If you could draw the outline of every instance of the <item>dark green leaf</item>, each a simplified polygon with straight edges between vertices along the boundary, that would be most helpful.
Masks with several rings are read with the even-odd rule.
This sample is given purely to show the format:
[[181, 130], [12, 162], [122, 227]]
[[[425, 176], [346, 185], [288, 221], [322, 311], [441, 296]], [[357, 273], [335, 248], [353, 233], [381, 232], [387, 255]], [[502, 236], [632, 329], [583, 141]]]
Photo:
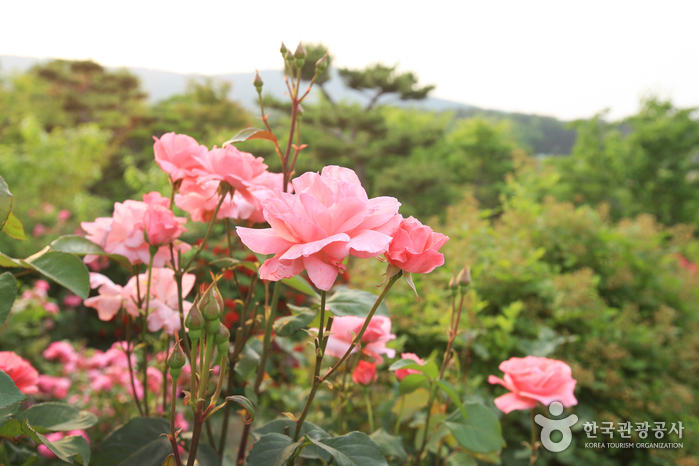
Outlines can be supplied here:
[[255, 421], [256, 413], [256, 409], [252, 402], [247, 398], [243, 396], [237, 395], [226, 397], [226, 402], [235, 402], [239, 404], [247, 411], [248, 415], [243, 417], [243, 422], [246, 424], [250, 424]]
[[0, 370], [0, 409], [4, 409], [21, 402], [26, 398], [20, 391], [12, 379], [4, 371]]
[[100, 466], [161, 466], [166, 457], [173, 452], [170, 442], [167, 437], [161, 434], [169, 433], [169, 425], [167, 421], [161, 418], [135, 418], [115, 430], [105, 438], [93, 459], [93, 463]]
[[[330, 310], [337, 316], [350, 316], [366, 317], [376, 302], [377, 296], [369, 292], [342, 287], [338, 287], [337, 291], [330, 297], [326, 300], [326, 307]], [[390, 316], [388, 308], [383, 301], [375, 313], [378, 315]]]
[[420, 373], [416, 374], [409, 374], [400, 382], [399, 387], [399, 396], [405, 395], [411, 393], [421, 387], [426, 388], [429, 384], [429, 380], [425, 374]]
[[334, 458], [334, 463], [338, 466], [389, 466], [377, 444], [369, 437], [365, 434], [360, 432], [352, 432], [348, 434], [338, 437], [317, 440], [310, 436], [306, 436], [313, 444], [324, 450]]
[[384, 457], [392, 457], [398, 460], [405, 460], [407, 457], [407, 452], [405, 451], [401, 437], [391, 435], [382, 428], [380, 428], [369, 436], [380, 448]]
[[429, 361], [422, 365], [421, 365], [415, 361], [408, 359], [401, 359], [392, 364], [389, 368], [390, 371], [394, 371], [400, 369], [411, 369], [419, 371], [425, 374], [431, 379], [436, 379], [439, 375], [439, 370], [436, 365], [433, 361]]
[[294, 453], [299, 446], [303, 444], [303, 441], [293, 442], [291, 438], [285, 435], [276, 433], [268, 433], [259, 438], [254, 444], [247, 459], [247, 466], [286, 466], [287, 461]]
[[501, 427], [496, 415], [489, 408], [477, 403], [468, 403], [464, 405], [469, 418], [464, 420], [459, 410], [450, 415], [445, 424], [460, 445], [466, 449], [476, 453], [488, 453], [497, 451], [506, 445], [501, 433]]
[[223, 147], [227, 144], [232, 144], [248, 140], [257, 139], [261, 139], [268, 140], [273, 142], [277, 141], [276, 137], [268, 131], [254, 128], [245, 128], [239, 132], [229, 140], [223, 143], [222, 146]]
[[[281, 418], [270, 422], [252, 432], [253, 438], [261, 438], [264, 434], [273, 433], [285, 434], [285, 427], [288, 427], [289, 434], [293, 437], [296, 427], [296, 423], [290, 419], [286, 418]], [[327, 462], [330, 460], [330, 455], [323, 450], [314, 445], [308, 445], [300, 454], [301, 458], [314, 459], [321, 458]], [[300, 437], [313, 432], [315, 438], [327, 438], [331, 436], [323, 429], [309, 422], [305, 422], [301, 428]]]
[[19, 219], [17, 219], [11, 211], [2, 229], [7, 235], [15, 239], [26, 241], [26, 236], [24, 231], [23, 226]]
[[208, 444], [201, 442], [198, 447], [196, 457], [197, 463], [201, 466], [219, 466], [220, 464], [217, 453]]
[[84, 299], [88, 298], [89, 290], [89, 273], [84, 263], [74, 254], [56, 251], [49, 251], [44, 254], [25, 262], [42, 274], [58, 283]]
[[248, 380], [255, 371], [259, 365], [260, 359], [260, 354], [262, 350], [262, 343], [259, 339], [250, 338], [243, 348], [240, 359], [235, 366], [235, 372], [245, 380]]
[[[12, 306], [16, 297], [17, 289], [16, 281], [13, 275], [8, 272], [0, 274], [0, 326], [4, 323], [12, 308]], [[0, 408], [4, 407], [0, 403]]]
[[317, 314], [317, 311], [313, 310], [307, 310], [295, 315], [287, 316], [279, 318], [274, 322], [273, 328], [276, 334], [280, 336], [291, 336], [301, 329], [304, 328], [311, 323]]
[[20, 421], [16, 419], [10, 419], [3, 424], [0, 428], [0, 437], [12, 438], [16, 438], [24, 435]]
[[12, 210], [13, 196], [10, 192], [9, 188], [4, 179], [0, 175], [0, 229], [3, 228]]
[[50, 250], [74, 254], [79, 256], [88, 255], [97, 255], [107, 257], [129, 270], [132, 268], [129, 260], [124, 256], [116, 254], [109, 254], [105, 252], [103, 248], [82, 236], [74, 235], [64, 235], [53, 241], [49, 246]]
[[46, 402], [34, 405], [22, 413], [21, 417], [26, 418], [37, 432], [42, 433], [57, 431], [65, 431], [90, 428], [99, 421], [95, 415], [87, 411], [81, 411], [74, 407], [64, 403], [54, 402]]
[[173, 453], [169, 456], [168, 456], [162, 464], [161, 466], [175, 466], [176, 464]]
[[456, 405], [459, 409], [464, 419], [468, 419], [468, 414], [464, 406], [461, 402], [459, 395], [455, 388], [448, 382], [444, 380], [437, 379], [435, 382], [451, 399]]
[[307, 295], [312, 296], [319, 298], [319, 296], [312, 287], [303, 277], [299, 275], [295, 275], [295, 276], [281, 280], [284, 284], [298, 291]]

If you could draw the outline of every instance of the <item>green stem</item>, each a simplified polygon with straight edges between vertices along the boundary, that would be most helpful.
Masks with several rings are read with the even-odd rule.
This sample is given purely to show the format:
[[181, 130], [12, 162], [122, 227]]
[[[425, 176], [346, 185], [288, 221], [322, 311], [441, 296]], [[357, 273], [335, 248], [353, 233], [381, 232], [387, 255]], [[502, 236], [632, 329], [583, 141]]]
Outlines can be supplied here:
[[212, 217], [209, 222], [208, 227], [206, 233], [202, 242], [195, 253], [190, 259], [182, 270], [188, 270], [193, 261], [197, 258], [205, 246], [209, 238], [214, 224], [221, 206], [224, 201], [226, 196], [224, 194], [219, 201], [215, 209]]
[[132, 365], [131, 356], [131, 321], [130, 316], [126, 313], [126, 339], [127, 343], [125, 351], [127, 357], [127, 361], [130, 377], [131, 386], [133, 398], [141, 417], [145, 417], [145, 414], [138, 399], [136, 392], [134, 373]]
[[530, 457], [530, 464], [531, 466], [535, 465], [537, 458], [537, 453], [538, 443], [536, 439], [537, 427], [536, 429], [535, 415], [536, 407], [531, 409], [530, 417], [531, 421], [531, 447], [532, 453]]
[[402, 276], [402, 272], [400, 272], [389, 279], [382, 292], [377, 299], [374, 305], [370, 311], [360, 331], [356, 336], [348, 349], [341, 359], [320, 379], [321, 383], [328, 379], [333, 374], [334, 374], [349, 356], [356, 346], [360, 344], [364, 333], [368, 327], [371, 319], [395, 282]]
[[[155, 252], [151, 250], [150, 255], [148, 268], [147, 283], [144, 314], [142, 329], [143, 357], [142, 376], [143, 374], [143, 392], [144, 408], [146, 417], [149, 416], [148, 393], [148, 383], [147, 368], [148, 362], [147, 329], [147, 321], [149, 313], [150, 291], [151, 287], [153, 263]], [[156, 407], [157, 405], [157, 393], [156, 395]], [[137, 275], [137, 284], [139, 280]], [[152, 245], [150, 249], [154, 249]]]
[[370, 394], [368, 387], [364, 387], [364, 393], [365, 401], [367, 408], [369, 427], [369, 431], [373, 433], [375, 431], [373, 417], [373, 410], [371, 401]]
[[[175, 435], [176, 402], [177, 399], [176, 394], [176, 390], [178, 377], [173, 377], [172, 383], [171, 398], [170, 426], [170, 436], [169, 436], [172, 448], [173, 448], [173, 455], [176, 462], [177, 466], [182, 466], [178, 448]], [[164, 385], [166, 385], [166, 380], [164, 377]]]
[[399, 435], [400, 427], [404, 410], [405, 402], [405, 397], [404, 395], [400, 397], [401, 399], [400, 407], [396, 423], [395, 429], [394, 436], [398, 436]]

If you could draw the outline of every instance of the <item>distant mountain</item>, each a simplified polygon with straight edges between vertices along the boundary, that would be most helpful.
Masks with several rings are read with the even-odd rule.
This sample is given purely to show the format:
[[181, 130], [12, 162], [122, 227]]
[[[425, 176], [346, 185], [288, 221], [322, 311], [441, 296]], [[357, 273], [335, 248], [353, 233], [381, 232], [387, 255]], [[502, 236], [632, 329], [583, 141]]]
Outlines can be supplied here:
[[[156, 102], [172, 95], [184, 92], [187, 82], [192, 79], [212, 78], [216, 80], [228, 81], [233, 85], [229, 97], [242, 103], [246, 108], [255, 109], [257, 104], [257, 94], [252, 82], [254, 78], [255, 72], [222, 74], [210, 76], [187, 74], [134, 67], [127, 70], [140, 78], [143, 88], [149, 95], [149, 100]], [[441, 111], [449, 109], [464, 110], [472, 107], [468, 105], [438, 98], [431, 97], [422, 101], [416, 102], [408, 102], [387, 98], [383, 102], [402, 107], [410, 106], [427, 110]], [[344, 86], [336, 70], [332, 70], [333, 75], [330, 81], [325, 84], [327, 90], [334, 98], [340, 101], [345, 100], [352, 102], [367, 103], [370, 98], [360, 93]], [[42, 58], [1, 55], [0, 60], [0, 73], [6, 74], [13, 72], [25, 72], [37, 63], [48, 61], [52, 58]], [[261, 70], [260, 75], [265, 84], [263, 92], [269, 93], [278, 98], [283, 97], [286, 90], [282, 72], [278, 70]]]
[[[477, 116], [498, 120], [507, 119], [512, 120], [519, 143], [533, 154], [568, 154], [575, 140], [576, 132], [568, 128], [566, 123], [551, 117], [532, 115], [508, 113], [495, 110], [487, 110], [461, 103], [432, 97], [419, 101], [403, 101], [389, 96], [384, 98], [380, 102], [401, 107], [409, 107], [432, 111], [452, 110], [459, 117], [467, 118]], [[155, 102], [183, 92], [189, 80], [209, 78], [230, 82], [232, 86], [229, 96], [254, 112], [257, 108], [257, 93], [252, 83], [255, 73], [234, 73], [209, 76], [179, 73], [142, 68], [127, 68], [131, 73], [139, 77], [143, 88], [149, 96], [150, 101]], [[328, 92], [335, 100], [353, 102], [364, 104], [369, 101], [369, 97], [344, 85], [337, 70], [333, 69], [331, 79], [324, 85]], [[0, 55], [0, 75], [6, 75], [13, 72], [25, 72], [37, 63], [49, 61], [53, 58], [42, 58]], [[286, 88], [281, 70], [263, 70], [259, 72], [264, 84], [263, 92], [271, 94], [279, 99], [285, 96]]]

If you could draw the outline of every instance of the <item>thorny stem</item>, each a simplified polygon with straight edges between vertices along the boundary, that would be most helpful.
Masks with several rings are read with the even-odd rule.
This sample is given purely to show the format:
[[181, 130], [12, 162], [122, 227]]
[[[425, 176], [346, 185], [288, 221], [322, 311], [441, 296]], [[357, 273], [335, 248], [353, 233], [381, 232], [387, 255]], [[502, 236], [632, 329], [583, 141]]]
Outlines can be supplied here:
[[531, 447], [532, 453], [530, 457], [530, 465], [532, 466], [536, 463], [537, 457], [538, 441], [537, 443], [536, 436], [537, 429], [536, 427], [535, 416], [536, 406], [531, 409], [530, 417], [531, 421]]
[[[259, 396], [259, 388], [265, 373], [265, 367], [270, 347], [271, 334], [280, 292], [281, 282], [277, 281], [274, 285], [271, 304], [266, 310], [265, 314], [265, 333], [263, 342], [263, 346], [257, 373], [253, 388], [255, 395]], [[250, 424], [246, 424], [242, 434], [238, 452], [237, 464], [242, 465], [245, 457], [247, 441], [250, 429]]]
[[131, 321], [130, 316], [126, 313], [126, 337], [127, 343], [125, 351], [127, 357], [127, 361], [130, 377], [131, 386], [133, 398], [141, 417], [145, 417], [144, 413], [138, 398], [136, 392], [133, 367], [132, 368], [131, 353]]
[[[441, 368], [439, 374], [438, 379], [442, 379], [447, 366], [451, 357], [451, 350], [455, 339], [458, 333], [458, 326], [463, 308], [465, 293], [462, 289], [460, 303], [457, 311], [455, 304], [455, 297], [452, 295], [452, 306], [451, 325], [449, 331], [449, 337]], [[427, 406], [427, 414], [424, 431], [423, 439], [419, 450], [415, 457], [414, 465], [417, 466], [425, 449], [429, 435], [429, 424], [432, 408], [437, 391], [433, 383], [434, 382], [430, 382], [430, 394]]]
[[224, 194], [219, 201], [215, 209], [212, 217], [209, 222], [207, 230], [202, 242], [197, 249], [195, 253], [190, 259], [186, 265], [182, 270], [186, 271], [192, 263], [198, 256], [204, 248], [209, 237], [221, 206], [224, 201], [226, 196]]
[[[148, 393], [148, 385], [147, 366], [148, 362], [147, 339], [146, 340], [147, 332], [147, 321], [149, 313], [150, 294], [154, 254], [151, 250], [148, 268], [147, 282], [147, 286], [145, 300], [145, 308], [143, 316], [142, 334], [143, 352], [144, 352], [143, 359], [142, 373], [143, 377], [143, 395], [145, 415], [149, 416]], [[157, 407], [157, 394], [155, 400]], [[136, 282], [139, 283], [138, 275]]]
[[[162, 408], [163, 414], [166, 410], [167, 404], [167, 397], [166, 399], [167, 391], [167, 382], [166, 384], [168, 369], [167, 358], [168, 354], [169, 344], [169, 335], [166, 335], [165, 341], [164, 348], [165, 361], [163, 361], [164, 366], [162, 372], [163, 387], [162, 400]], [[172, 401], [174, 402], [174, 398]]]
[[[170, 422], [170, 434], [169, 438], [173, 449], [173, 455], [175, 459], [177, 466], [182, 466], [180, 457], [176, 441], [175, 430], [176, 406], [176, 395], [177, 381], [178, 377], [172, 377], [171, 403]], [[163, 380], [166, 381], [165, 377]], [[163, 384], [166, 385], [166, 382]]]

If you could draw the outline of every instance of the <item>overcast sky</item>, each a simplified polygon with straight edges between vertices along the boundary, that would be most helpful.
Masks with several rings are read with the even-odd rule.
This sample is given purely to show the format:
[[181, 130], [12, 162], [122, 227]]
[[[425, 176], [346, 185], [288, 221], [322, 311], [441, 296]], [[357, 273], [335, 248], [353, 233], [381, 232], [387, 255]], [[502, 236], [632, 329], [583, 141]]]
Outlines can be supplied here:
[[566, 119], [587, 118], [608, 107], [614, 119], [636, 112], [641, 96], [652, 94], [671, 99], [679, 106], [699, 106], [699, 1], [691, 1], [493, 1], [367, 1], [337, 2], [200, 0], [196, 2], [133, 0], [109, 1], [87, 0], [35, 1], [5, 1], [0, 8], [0, 55], [93, 59], [106, 66], [134, 66], [188, 73], [213, 74], [280, 68], [279, 44], [282, 40], [293, 49], [300, 40], [326, 44], [340, 67], [360, 67], [378, 61], [416, 72], [423, 84], [437, 84], [433, 96], [487, 108], [550, 115]]

